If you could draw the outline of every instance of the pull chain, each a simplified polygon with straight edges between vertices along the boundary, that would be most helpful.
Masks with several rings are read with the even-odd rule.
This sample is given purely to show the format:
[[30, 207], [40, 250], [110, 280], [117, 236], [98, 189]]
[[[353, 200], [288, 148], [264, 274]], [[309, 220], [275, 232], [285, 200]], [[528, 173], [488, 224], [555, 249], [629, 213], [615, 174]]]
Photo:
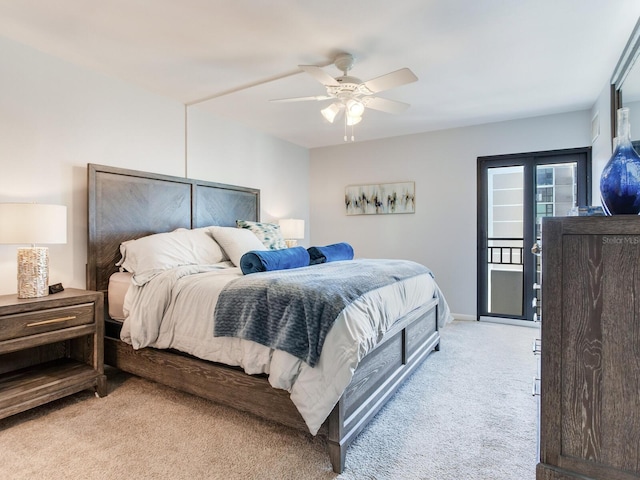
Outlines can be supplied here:
[[344, 141], [346, 142], [348, 141], [347, 132], [347, 116], [345, 113], [344, 118]]
[[[344, 141], [347, 142], [348, 140], [347, 130], [348, 122], [348, 117], [349, 116], [345, 115], [344, 128]], [[351, 128], [351, 141], [353, 142], [355, 141], [354, 132], [354, 126], [352, 123]]]

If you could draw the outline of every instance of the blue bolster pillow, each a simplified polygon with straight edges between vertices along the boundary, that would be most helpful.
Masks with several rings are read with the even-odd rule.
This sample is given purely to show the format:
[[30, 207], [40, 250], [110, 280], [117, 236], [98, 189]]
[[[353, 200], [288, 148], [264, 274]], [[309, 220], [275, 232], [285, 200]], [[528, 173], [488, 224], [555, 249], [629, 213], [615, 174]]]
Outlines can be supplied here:
[[342, 260], [352, 260], [354, 256], [354, 252], [352, 246], [346, 242], [342, 242], [325, 246], [315, 247], [311, 247], [307, 250], [310, 258], [310, 265]]
[[244, 275], [248, 274], [268, 271], [281, 270], [308, 266], [310, 262], [309, 254], [305, 248], [301, 246], [275, 250], [256, 250], [245, 253], [240, 260], [240, 267]]

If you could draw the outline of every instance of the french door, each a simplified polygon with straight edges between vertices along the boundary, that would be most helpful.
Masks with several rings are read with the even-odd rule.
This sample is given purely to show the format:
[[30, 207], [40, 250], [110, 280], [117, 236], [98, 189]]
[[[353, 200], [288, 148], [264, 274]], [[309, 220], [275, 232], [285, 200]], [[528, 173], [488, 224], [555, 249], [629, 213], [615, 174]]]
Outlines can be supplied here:
[[541, 219], [545, 216], [566, 216], [573, 207], [590, 205], [591, 148], [582, 148], [556, 151], [485, 157], [478, 158], [478, 227], [477, 306], [478, 318], [504, 318], [522, 320], [534, 320], [539, 314], [539, 288], [540, 256], [531, 252], [534, 244], [541, 245]]

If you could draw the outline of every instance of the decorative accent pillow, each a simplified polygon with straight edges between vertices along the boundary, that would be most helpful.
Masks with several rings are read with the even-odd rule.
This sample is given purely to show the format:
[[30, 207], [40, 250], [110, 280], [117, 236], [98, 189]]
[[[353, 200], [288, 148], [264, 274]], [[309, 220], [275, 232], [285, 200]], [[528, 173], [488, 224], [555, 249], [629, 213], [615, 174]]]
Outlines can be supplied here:
[[123, 242], [120, 246], [121, 259], [116, 265], [133, 274], [133, 283], [142, 286], [162, 271], [184, 265], [206, 265], [215, 264], [228, 259], [221, 248], [207, 232], [208, 227], [190, 230], [181, 228], [171, 232], [154, 234], [134, 240]]
[[267, 249], [254, 233], [248, 229], [229, 227], [223, 227], [216, 226], [208, 228], [208, 231], [228, 256], [231, 261], [235, 266], [240, 267], [240, 261], [242, 256], [246, 253], [253, 250], [261, 251]]
[[288, 248], [287, 246], [281, 232], [279, 225], [275, 224], [241, 220], [237, 220], [236, 224], [238, 228], [248, 229], [254, 233], [257, 238], [261, 241], [266, 248], [271, 250]]

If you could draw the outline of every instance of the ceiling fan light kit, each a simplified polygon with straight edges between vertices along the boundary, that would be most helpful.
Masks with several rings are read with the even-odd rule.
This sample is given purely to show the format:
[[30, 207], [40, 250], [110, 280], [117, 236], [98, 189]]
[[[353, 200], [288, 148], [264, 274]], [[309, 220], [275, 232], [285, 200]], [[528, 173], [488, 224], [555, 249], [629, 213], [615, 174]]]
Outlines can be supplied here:
[[347, 125], [351, 126], [357, 124], [361, 122], [362, 118], [361, 116], [355, 116], [347, 115], [346, 117], [346, 121]]
[[333, 123], [337, 116], [341, 111], [340, 107], [336, 104], [334, 103], [321, 110], [321, 113], [326, 120], [331, 123]]
[[[315, 100], [313, 101], [334, 100], [332, 104], [320, 110], [322, 115], [328, 122], [333, 123], [344, 110], [345, 114], [345, 141], [347, 141], [347, 126], [352, 126], [359, 123], [366, 108], [378, 110], [383, 112], [397, 114], [407, 109], [409, 105], [405, 103], [374, 96], [376, 93], [417, 81], [417, 77], [408, 67], [380, 76], [366, 82], [347, 74], [354, 64], [354, 57], [347, 53], [342, 53], [335, 58], [334, 65], [343, 72], [342, 76], [334, 78], [315, 65], [298, 65], [301, 70], [313, 77], [325, 87], [327, 95], [280, 99], [272, 101], [286, 102]], [[350, 140], [354, 141], [353, 128]]]
[[350, 116], [360, 117], [363, 114], [365, 106], [359, 101], [353, 98], [351, 98], [346, 102], [346, 106], [349, 117]]

